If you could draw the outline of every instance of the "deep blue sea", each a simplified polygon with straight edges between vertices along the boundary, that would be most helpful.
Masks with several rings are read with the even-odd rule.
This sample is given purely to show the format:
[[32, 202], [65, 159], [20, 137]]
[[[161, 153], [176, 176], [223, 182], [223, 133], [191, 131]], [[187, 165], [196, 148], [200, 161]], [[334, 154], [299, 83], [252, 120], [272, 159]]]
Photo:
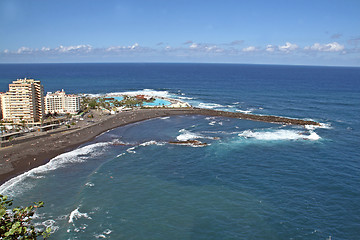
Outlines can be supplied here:
[[[277, 239], [360, 239], [360, 68], [215, 64], [23, 64], [0, 65], [0, 91], [6, 91], [9, 83], [17, 78], [32, 77], [42, 81], [46, 91], [64, 90], [69, 93], [101, 94], [119, 92], [136, 92], [178, 98], [200, 107], [315, 120], [321, 123], [321, 127], [308, 126], [304, 127], [288, 126], [236, 119], [200, 116], [178, 116], [154, 119], [125, 126], [107, 132], [74, 150], [58, 156], [45, 165], [19, 176], [0, 186], [0, 192], [12, 196], [16, 205], [29, 205], [32, 201], [45, 201], [45, 207], [36, 216], [35, 220], [39, 227], [50, 225], [53, 231], [52, 239]], [[204, 147], [170, 145], [168, 141], [194, 139], [209, 143]]]

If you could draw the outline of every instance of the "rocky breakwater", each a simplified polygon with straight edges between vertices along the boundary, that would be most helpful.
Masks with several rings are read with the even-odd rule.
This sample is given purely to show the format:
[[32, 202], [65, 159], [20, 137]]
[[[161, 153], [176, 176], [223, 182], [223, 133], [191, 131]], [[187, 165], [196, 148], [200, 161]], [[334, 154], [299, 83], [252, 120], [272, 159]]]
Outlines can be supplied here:
[[197, 108], [193, 108], [193, 114], [197, 112], [199, 115], [218, 116], [234, 118], [237, 118], [249, 120], [267, 122], [272, 123], [276, 123], [294, 125], [313, 125], [317, 126], [321, 125], [318, 122], [306, 120], [296, 119], [283, 117], [267, 115], [261, 115], [249, 114], [237, 112], [228, 112], [217, 110], [207, 109]]

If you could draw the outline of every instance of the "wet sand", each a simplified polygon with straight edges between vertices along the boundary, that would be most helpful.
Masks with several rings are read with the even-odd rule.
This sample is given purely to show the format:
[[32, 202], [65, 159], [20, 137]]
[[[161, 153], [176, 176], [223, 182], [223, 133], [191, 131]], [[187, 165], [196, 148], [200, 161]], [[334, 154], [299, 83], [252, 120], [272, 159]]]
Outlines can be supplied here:
[[157, 109], [142, 109], [119, 113], [115, 115], [105, 117], [100, 121], [88, 125], [72, 128], [68, 130], [49, 132], [39, 136], [30, 137], [8, 147], [0, 148], [0, 185], [8, 180], [29, 170], [47, 163], [51, 159], [61, 154], [72, 150], [82, 144], [90, 141], [100, 134], [108, 130], [129, 124], [154, 118], [176, 115], [196, 115], [219, 116], [275, 123], [299, 125], [320, 125], [316, 122], [272, 116], [262, 116], [250, 114], [226, 112], [207, 109], [192, 108], [174, 109], [159, 108]]

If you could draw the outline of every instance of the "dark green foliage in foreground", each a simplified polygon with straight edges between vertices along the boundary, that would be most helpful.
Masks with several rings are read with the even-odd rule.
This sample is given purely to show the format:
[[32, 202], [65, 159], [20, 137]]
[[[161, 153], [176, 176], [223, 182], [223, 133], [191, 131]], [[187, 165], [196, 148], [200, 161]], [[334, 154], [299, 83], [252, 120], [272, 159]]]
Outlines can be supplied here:
[[35, 205], [23, 208], [17, 207], [12, 209], [8, 208], [12, 205], [12, 200], [8, 200], [7, 196], [0, 195], [0, 239], [8, 240], [19, 239], [38, 239], [38, 237], [47, 238], [51, 230], [48, 228], [44, 231], [35, 229], [31, 221], [36, 209], [43, 207], [43, 202], [34, 203]]

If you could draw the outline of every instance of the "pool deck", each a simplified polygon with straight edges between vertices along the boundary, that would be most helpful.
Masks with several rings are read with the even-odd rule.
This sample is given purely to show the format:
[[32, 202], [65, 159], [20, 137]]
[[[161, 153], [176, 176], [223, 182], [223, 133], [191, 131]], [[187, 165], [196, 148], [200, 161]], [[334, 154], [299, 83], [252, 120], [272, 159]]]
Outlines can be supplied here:
[[[147, 95], [142, 95], [146, 98], [152, 98], [163, 100], [169, 102], [169, 104], [158, 103], [160, 104], [158, 105], [147, 104], [145, 103], [144, 105], [145, 107], [149, 107], [154, 108], [161, 107], [178, 108], [190, 107], [192, 106], [188, 103], [180, 100], [167, 97], [163, 97]], [[135, 94], [133, 95], [126, 94], [106, 95], [106, 94], [101, 97], [107, 98], [122, 98], [125, 96], [136, 96]], [[118, 100], [120, 99], [116, 99]]]

